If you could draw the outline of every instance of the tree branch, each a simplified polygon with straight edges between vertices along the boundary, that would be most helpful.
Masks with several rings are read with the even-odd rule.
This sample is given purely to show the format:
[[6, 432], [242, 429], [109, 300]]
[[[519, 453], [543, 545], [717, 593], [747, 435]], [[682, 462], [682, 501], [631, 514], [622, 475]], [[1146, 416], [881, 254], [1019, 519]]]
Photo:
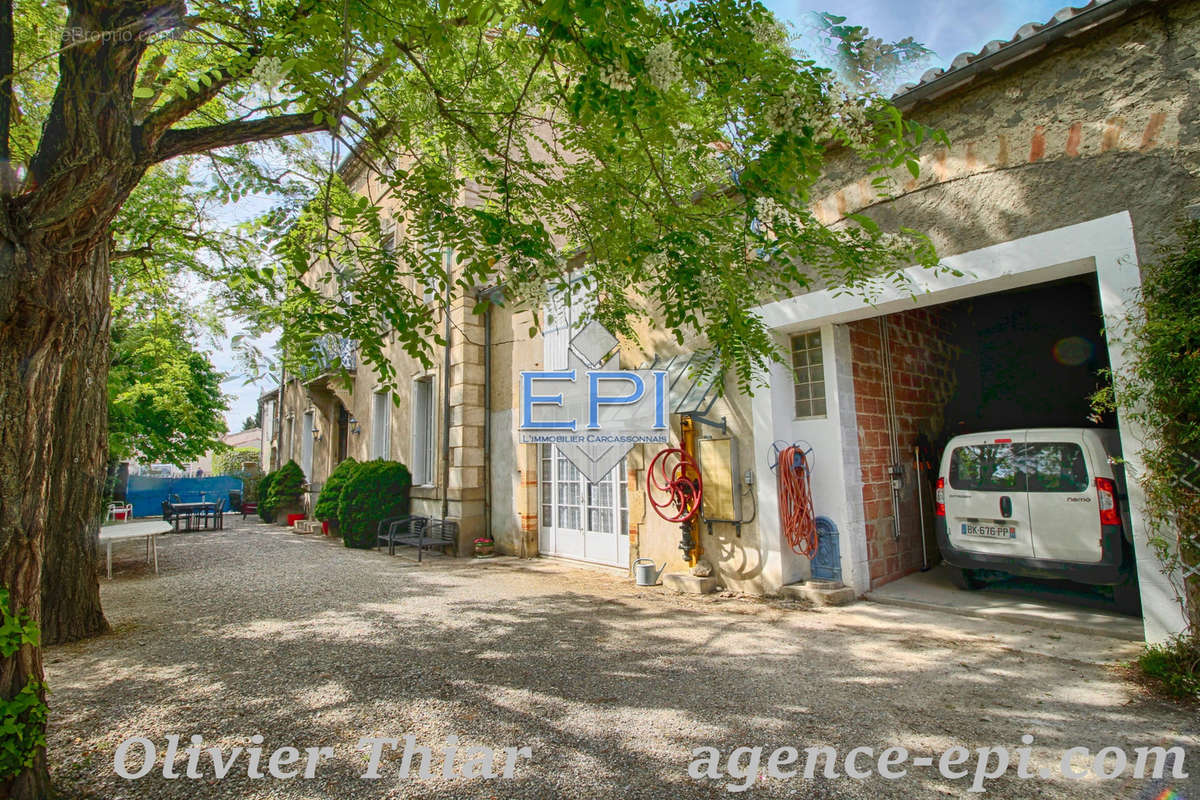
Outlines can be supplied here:
[[297, 134], [329, 130], [328, 115], [322, 115], [320, 122], [314, 121], [314, 112], [304, 112], [208, 126], [169, 130], [163, 133], [150, 157], [151, 162], [160, 162], [182, 155], [204, 152], [213, 149], [266, 140]]

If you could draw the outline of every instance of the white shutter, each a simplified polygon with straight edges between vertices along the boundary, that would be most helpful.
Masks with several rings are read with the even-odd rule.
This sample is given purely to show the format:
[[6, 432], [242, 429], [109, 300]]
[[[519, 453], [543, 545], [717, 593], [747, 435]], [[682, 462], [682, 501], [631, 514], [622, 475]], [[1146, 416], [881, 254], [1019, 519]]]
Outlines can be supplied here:
[[592, 307], [591, 294], [577, 278], [571, 280], [567, 289], [549, 292], [549, 301], [543, 311], [544, 370], [562, 370], [568, 367], [567, 353], [570, 339], [582, 326], [583, 317]]

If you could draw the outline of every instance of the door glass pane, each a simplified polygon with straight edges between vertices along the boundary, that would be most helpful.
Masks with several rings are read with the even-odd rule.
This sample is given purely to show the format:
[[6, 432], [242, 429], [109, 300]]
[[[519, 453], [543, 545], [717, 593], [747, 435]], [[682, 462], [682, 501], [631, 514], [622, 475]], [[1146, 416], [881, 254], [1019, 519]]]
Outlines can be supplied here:
[[1074, 443], [1031, 443], [1022, 448], [1021, 465], [1026, 474], [1029, 492], [1061, 492], [1078, 493], [1089, 489], [1089, 478], [1084, 455], [1080, 446]]
[[1016, 452], [1012, 444], [985, 444], [959, 447], [953, 451], [949, 470], [951, 487], [955, 489], [981, 491], [1024, 491], [1024, 474], [1019, 468]]

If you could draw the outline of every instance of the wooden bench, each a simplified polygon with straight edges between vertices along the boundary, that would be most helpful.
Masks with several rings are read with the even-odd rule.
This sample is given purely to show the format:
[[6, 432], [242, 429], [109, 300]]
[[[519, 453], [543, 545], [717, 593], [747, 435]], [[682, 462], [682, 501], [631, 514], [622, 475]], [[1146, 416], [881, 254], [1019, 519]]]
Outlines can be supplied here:
[[436, 548], [457, 547], [459, 527], [457, 521], [435, 519], [414, 515], [386, 519], [380, 522], [377, 532], [377, 545], [387, 542], [389, 555], [395, 555], [397, 544], [417, 547], [417, 562], [422, 561], [423, 550]]

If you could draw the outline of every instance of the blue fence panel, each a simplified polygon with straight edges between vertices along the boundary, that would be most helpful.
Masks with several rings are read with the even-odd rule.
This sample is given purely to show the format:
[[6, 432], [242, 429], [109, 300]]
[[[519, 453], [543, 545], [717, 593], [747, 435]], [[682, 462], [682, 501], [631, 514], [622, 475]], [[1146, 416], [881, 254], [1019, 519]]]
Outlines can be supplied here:
[[129, 476], [125, 502], [132, 503], [134, 517], [162, 516], [162, 501], [170, 499], [171, 495], [178, 495], [181, 502], [194, 502], [204, 500], [215, 501], [224, 498], [229, 509], [229, 491], [243, 491], [243, 479], [235, 476], [221, 476], [178, 478], [147, 476]]

